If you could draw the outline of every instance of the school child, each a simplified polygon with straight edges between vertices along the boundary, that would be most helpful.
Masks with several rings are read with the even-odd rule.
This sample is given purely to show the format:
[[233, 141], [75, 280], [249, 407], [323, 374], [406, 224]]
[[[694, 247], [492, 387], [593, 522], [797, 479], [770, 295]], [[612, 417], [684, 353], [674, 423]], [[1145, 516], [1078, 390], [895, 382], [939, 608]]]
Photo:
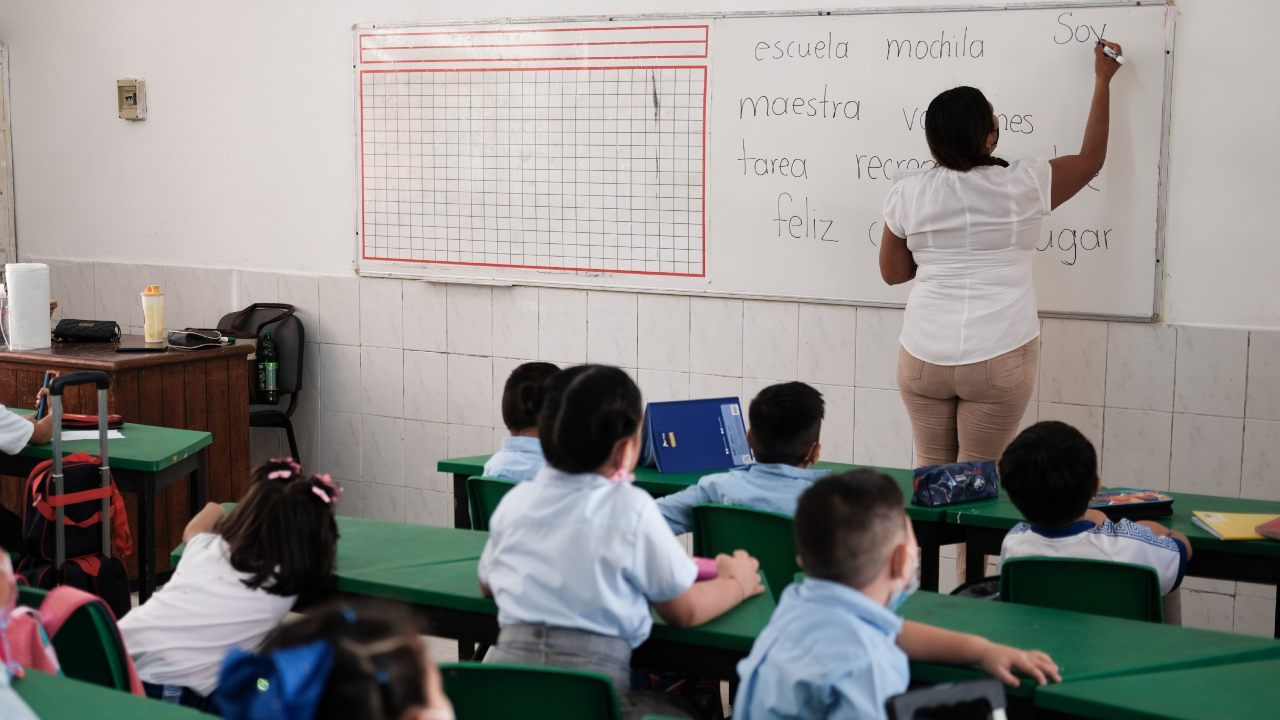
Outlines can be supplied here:
[[700, 504], [715, 503], [741, 506], [793, 516], [798, 496], [827, 472], [810, 467], [819, 460], [820, 448], [819, 440], [824, 411], [824, 399], [816, 389], [802, 382], [787, 382], [766, 387], [751, 401], [748, 412], [748, 439], [757, 463], [704, 477], [695, 485], [659, 499], [658, 507], [674, 534], [692, 531], [693, 507]]
[[[37, 422], [34, 415], [19, 415], [8, 410], [4, 405], [0, 404], [0, 454], [17, 455], [28, 445], [46, 445], [52, 440], [52, 412], [48, 413]], [[24, 542], [22, 520], [17, 514], [5, 508], [0, 508], [0, 545], [21, 549]], [[47, 389], [42, 389], [38, 395], [36, 402], [49, 396]]]
[[425, 630], [404, 605], [372, 600], [338, 602], [309, 612], [306, 616], [282, 626], [266, 640], [259, 654], [233, 649], [222, 668], [221, 680], [215, 698], [219, 711], [226, 720], [255, 720], [268, 717], [283, 720], [454, 720], [453, 709], [443, 691], [440, 673], [421, 637]]
[[733, 707], [734, 720], [885, 718], [885, 700], [908, 689], [908, 659], [978, 666], [1010, 685], [1018, 684], [1014, 669], [1043, 682], [1060, 679], [1055, 663], [1044, 653], [1001, 646], [979, 637], [902, 620], [895, 612], [918, 586], [916, 542], [899, 488], [889, 477], [873, 471], [861, 470], [823, 478], [802, 494], [795, 513], [795, 534], [799, 559], [807, 577], [787, 587], [769, 623], [737, 669], [741, 682]]
[[541, 407], [547, 381], [560, 372], [558, 366], [543, 362], [528, 362], [515, 368], [505, 383], [502, 401], [503, 420], [511, 435], [502, 441], [500, 450], [484, 464], [483, 476], [496, 477], [518, 482], [530, 481], [544, 465], [544, 455], [538, 435], [538, 414]]
[[565, 370], [550, 381], [538, 425], [548, 465], [530, 482], [520, 484], [508, 493], [490, 520], [490, 535], [479, 564], [480, 586], [498, 602], [500, 634], [489, 661], [519, 664], [548, 665], [591, 670], [609, 675], [620, 695], [630, 689], [630, 653], [648, 637], [652, 624], [651, 605], [666, 621], [681, 628], [701, 624], [763, 590], [756, 561], [743, 551], [717, 558], [718, 578], [694, 584], [698, 569], [662, 519], [652, 498], [630, 484], [639, 453], [642, 409], [640, 390], [625, 372], [615, 367], [588, 365]]
[[276, 459], [257, 468], [247, 491], [233, 510], [226, 514], [220, 505], [210, 503], [189, 522], [182, 536], [187, 547], [171, 579], [143, 605], [128, 613], [119, 627], [149, 696], [205, 710], [210, 707], [209, 695], [216, 689], [220, 667], [229, 650], [256, 648], [287, 614], [299, 594], [322, 586], [333, 572], [338, 532], [332, 509], [342, 490], [326, 475], [306, 475], [293, 459]]
[[[1148, 520], [1111, 522], [1101, 511], [1088, 509], [1088, 503], [1101, 487], [1094, 445], [1075, 428], [1062, 422], [1046, 421], [1030, 426], [1014, 439], [998, 462], [1001, 481], [1009, 497], [1027, 521], [1012, 527], [1002, 543], [1001, 560], [1029, 556], [1062, 557], [1113, 561], [1149, 566], [1158, 573], [1161, 592], [1168, 595], [1179, 587], [1192, 550], [1185, 535]], [[1170, 607], [1176, 616], [1177, 604]]]

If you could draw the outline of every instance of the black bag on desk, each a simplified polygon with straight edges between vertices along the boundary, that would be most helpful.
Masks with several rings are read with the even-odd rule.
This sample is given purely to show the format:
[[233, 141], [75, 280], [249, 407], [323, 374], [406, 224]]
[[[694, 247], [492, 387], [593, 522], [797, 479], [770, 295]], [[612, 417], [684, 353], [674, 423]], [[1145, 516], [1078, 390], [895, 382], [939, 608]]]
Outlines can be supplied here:
[[226, 345], [234, 344], [236, 338], [230, 337], [215, 329], [205, 329], [188, 328], [181, 330], [172, 330], [167, 335], [167, 340], [170, 347], [180, 350], [193, 350], [219, 347]]
[[75, 319], [64, 319], [59, 321], [52, 332], [52, 340], [59, 342], [117, 342], [120, 338], [120, 326], [114, 321], [85, 320]]

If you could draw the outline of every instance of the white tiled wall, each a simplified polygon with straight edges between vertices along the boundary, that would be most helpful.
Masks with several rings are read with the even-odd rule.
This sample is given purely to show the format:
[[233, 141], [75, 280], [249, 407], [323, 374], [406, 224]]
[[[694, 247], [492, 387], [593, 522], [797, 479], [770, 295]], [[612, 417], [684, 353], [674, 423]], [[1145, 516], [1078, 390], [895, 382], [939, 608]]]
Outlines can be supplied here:
[[[912, 437], [893, 374], [902, 312], [888, 309], [555, 289], [445, 285], [411, 281], [52, 261], [54, 290], [64, 317], [114, 318], [135, 331], [141, 321], [137, 293], [148, 282], [166, 286], [169, 326], [211, 325], [222, 315], [253, 301], [285, 301], [298, 306], [307, 330], [307, 386], [296, 422], [305, 463], [336, 475], [347, 487], [340, 510], [355, 515], [446, 525], [451, 517], [451, 482], [433, 468], [442, 457], [490, 452], [504, 432], [498, 407], [504, 377], [521, 361], [537, 359], [562, 363], [607, 362], [627, 368], [650, 400], [729, 395], [750, 396], [778, 380], [800, 379], [816, 385], [828, 400], [822, 455], [832, 460], [908, 467], [912, 462]], [[1023, 423], [1055, 418], [1074, 423], [1098, 445], [1105, 482], [1280, 500], [1280, 332], [1045, 319], [1039, 385]], [[1275, 600], [1272, 588], [1191, 580], [1182, 595], [1186, 623], [1268, 635]], [[265, 457], [285, 451], [282, 432], [254, 430], [254, 456]]]

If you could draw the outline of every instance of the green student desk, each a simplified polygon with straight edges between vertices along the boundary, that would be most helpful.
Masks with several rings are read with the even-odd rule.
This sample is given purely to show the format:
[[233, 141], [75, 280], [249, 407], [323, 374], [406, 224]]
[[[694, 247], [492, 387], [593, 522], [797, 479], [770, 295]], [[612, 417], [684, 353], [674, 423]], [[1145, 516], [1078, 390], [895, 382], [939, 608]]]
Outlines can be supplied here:
[[[964, 531], [948, 521], [948, 508], [931, 508], [914, 506], [907, 502], [907, 509], [921, 548], [921, 586], [927, 590], [936, 590], [939, 585], [939, 546], [963, 542]], [[481, 475], [489, 454], [442, 460], [436, 465], [439, 471], [453, 474], [454, 508], [454, 527], [459, 528], [471, 528], [467, 499], [466, 481], [469, 477]], [[707, 472], [661, 474], [654, 468], [640, 467], [635, 470], [636, 478], [635, 484], [655, 497], [660, 497], [674, 493], [696, 484]], [[877, 467], [872, 469], [885, 473], [897, 482], [908, 502], [913, 493], [911, 470]], [[864, 466], [819, 461], [815, 467], [835, 472], [854, 470]]]
[[[1261, 659], [1280, 659], [1280, 642], [1271, 639], [1134, 621], [1030, 606], [921, 592], [911, 597], [901, 610], [903, 618], [982, 636], [998, 643], [1048, 652], [1059, 665], [1064, 687], [1082, 680]], [[954, 682], [985, 677], [980, 669], [923, 663], [912, 663], [912, 680], [930, 683]], [[1039, 692], [1029, 678], [1018, 689], [1008, 689], [1011, 695], [1027, 697]]]
[[1276, 716], [1280, 701], [1280, 660], [1272, 659], [1075, 682], [1042, 689], [1035, 693], [1035, 705], [1039, 708], [1086, 718], [1106, 719], [1120, 717], [1136, 720], [1258, 719]]
[[[1192, 512], [1196, 510], [1214, 510], [1228, 512], [1280, 514], [1280, 502], [1234, 498], [1186, 493], [1167, 492], [1174, 500], [1172, 517], [1155, 519], [1166, 526], [1184, 533], [1191, 542], [1193, 553], [1185, 574], [1189, 576], [1272, 585], [1280, 589], [1280, 542], [1268, 540], [1246, 541], [1221, 541], [1192, 522]], [[971, 580], [980, 578], [985, 572], [985, 555], [999, 555], [1002, 540], [1008, 530], [1024, 518], [1006, 495], [996, 500], [953, 507], [948, 510], [949, 520], [963, 528], [966, 546], [966, 576]], [[1280, 603], [1276, 604], [1274, 636], [1280, 637]]]
[[[125, 437], [109, 441], [108, 452], [112, 474], [120, 490], [137, 495], [137, 546], [139, 603], [144, 602], [156, 588], [156, 496], [162, 489], [189, 476], [189, 512], [192, 517], [203, 507], [207, 496], [206, 450], [213, 442], [212, 434], [208, 432], [127, 423], [119, 430]], [[18, 456], [0, 454], [0, 475], [26, 477], [39, 463], [52, 457], [52, 444], [40, 446], [27, 446]], [[63, 442], [63, 454], [85, 452], [97, 456], [99, 449], [99, 439]], [[31, 411], [16, 410], [20, 415]]]
[[[1050, 652], [1061, 666], [1065, 682], [1121, 675], [1280, 657], [1280, 641], [1171, 626], [919, 592], [901, 610], [905, 618], [960, 631], [977, 633], [998, 642]], [[498, 633], [496, 604], [480, 593], [476, 568], [488, 533], [341, 517], [335, 589], [340, 594], [398, 601], [414, 606], [429, 620], [434, 635], [470, 642], [494, 642]], [[636, 651], [635, 662], [641, 666], [730, 678], [773, 612], [774, 604], [769, 592], [752, 599], [719, 618], [697, 628], [681, 629], [656, 621], [650, 639]], [[926, 682], [944, 682], [981, 677], [980, 670], [919, 663], [912, 667], [913, 678]], [[1013, 694], [1030, 697], [1035, 689], [1029, 681]], [[182, 548], [174, 551], [175, 563]]]
[[62, 718], [91, 717], [96, 720], [208, 720], [209, 716], [187, 708], [72, 679], [31, 670], [22, 678], [13, 681], [13, 689], [39, 718], [52, 719]]

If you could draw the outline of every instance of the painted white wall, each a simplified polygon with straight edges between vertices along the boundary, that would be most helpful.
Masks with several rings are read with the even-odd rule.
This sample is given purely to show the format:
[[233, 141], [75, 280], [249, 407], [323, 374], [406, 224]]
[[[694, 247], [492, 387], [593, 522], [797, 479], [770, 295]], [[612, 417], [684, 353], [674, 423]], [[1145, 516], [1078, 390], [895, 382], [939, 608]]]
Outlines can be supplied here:
[[[52, 257], [348, 274], [354, 253], [354, 156], [350, 26], [355, 22], [643, 12], [803, 9], [814, 5], [808, 0], [702, 0], [695, 7], [679, 0], [557, 0], [532, 10], [518, 0], [485, 0], [451, 4], [396, 0], [285, 0], [269, 3], [240, 0], [198, 4], [149, 0], [125, 4], [71, 1], [0, 4], [0, 41], [10, 46], [18, 232], [23, 253]], [[1264, 91], [1252, 78], [1269, 76], [1278, 66], [1264, 32], [1280, 20], [1280, 5], [1262, 0], [1183, 0], [1179, 5], [1168, 210], [1166, 318], [1177, 323], [1280, 328], [1280, 295], [1265, 291], [1280, 251], [1269, 239], [1275, 186], [1266, 173], [1280, 161], [1280, 144], [1271, 139], [1280, 117], [1280, 95]], [[115, 118], [114, 79], [134, 75], [147, 78], [151, 113], [147, 122], [134, 124]], [[973, 0], [887, 0], [836, 5], [974, 5]]]

